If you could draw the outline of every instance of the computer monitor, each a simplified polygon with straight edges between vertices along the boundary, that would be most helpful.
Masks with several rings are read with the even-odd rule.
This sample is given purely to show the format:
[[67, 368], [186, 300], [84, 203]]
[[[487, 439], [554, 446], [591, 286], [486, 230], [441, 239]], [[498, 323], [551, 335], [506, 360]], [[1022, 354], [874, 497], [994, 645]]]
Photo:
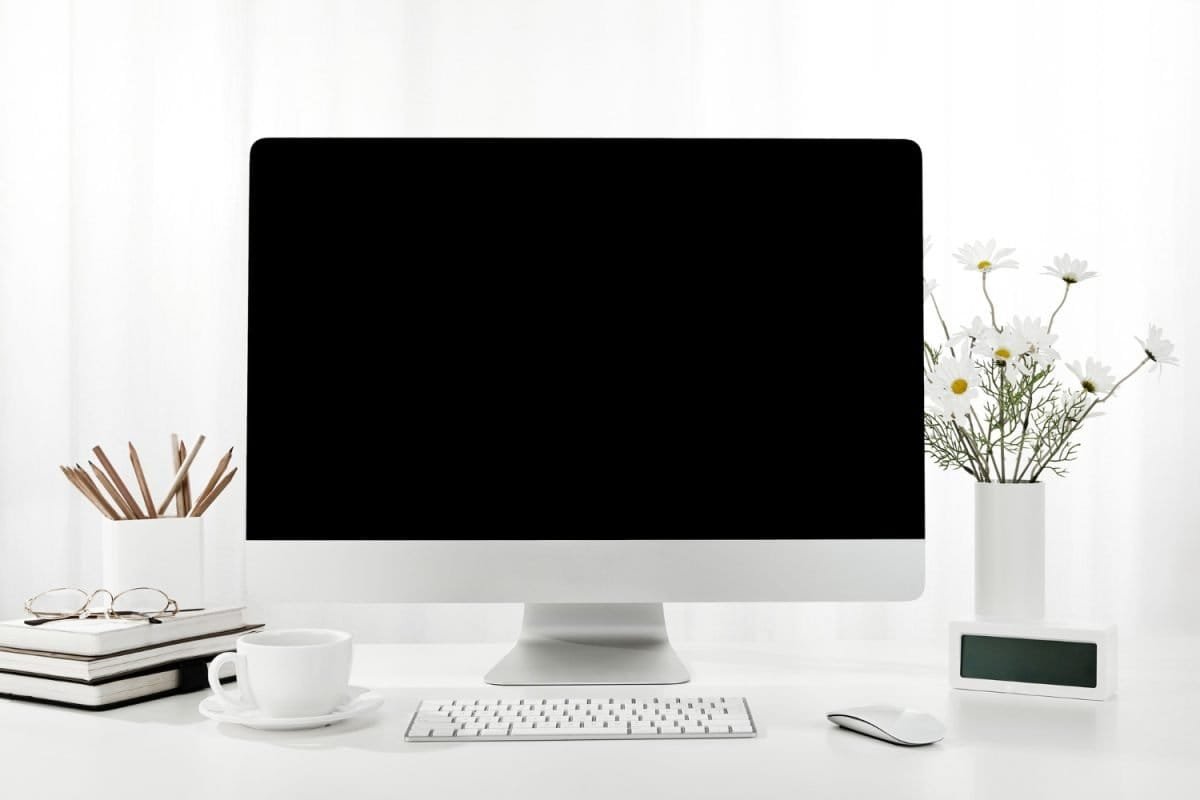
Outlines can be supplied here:
[[434, 139], [262, 139], [252, 147], [250, 168], [248, 433], [246, 455], [248, 593], [252, 599], [525, 603], [521, 639], [485, 679], [501, 685], [679, 683], [689, 679], [666, 634], [661, 603], [711, 601], [878, 601], [916, 598], [924, 585], [922, 413], [912, 377], [921, 346], [916, 285], [922, 257], [920, 150], [902, 140]]

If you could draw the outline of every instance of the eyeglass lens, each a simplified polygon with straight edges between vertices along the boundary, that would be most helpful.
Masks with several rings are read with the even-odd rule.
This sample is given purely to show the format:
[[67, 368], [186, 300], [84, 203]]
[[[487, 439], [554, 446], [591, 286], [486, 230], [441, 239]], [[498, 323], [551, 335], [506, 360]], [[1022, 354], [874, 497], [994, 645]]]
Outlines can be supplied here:
[[52, 590], [39, 594], [30, 601], [29, 608], [34, 614], [65, 616], [86, 613], [101, 614], [108, 611], [121, 615], [153, 615], [171, 613], [173, 604], [165, 593], [157, 589], [141, 587], [120, 592], [115, 597], [105, 590], [99, 590], [90, 594], [82, 590], [66, 588]]

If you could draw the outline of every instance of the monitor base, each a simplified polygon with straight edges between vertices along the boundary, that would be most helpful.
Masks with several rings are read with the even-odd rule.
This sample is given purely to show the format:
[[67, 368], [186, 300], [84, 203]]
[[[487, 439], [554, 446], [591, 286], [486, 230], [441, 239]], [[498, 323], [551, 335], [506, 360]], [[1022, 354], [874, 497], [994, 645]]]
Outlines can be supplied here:
[[691, 676], [669, 642], [662, 603], [550, 603], [525, 604], [521, 633], [515, 647], [486, 674], [485, 681], [493, 685], [573, 685], [678, 684], [688, 682]]

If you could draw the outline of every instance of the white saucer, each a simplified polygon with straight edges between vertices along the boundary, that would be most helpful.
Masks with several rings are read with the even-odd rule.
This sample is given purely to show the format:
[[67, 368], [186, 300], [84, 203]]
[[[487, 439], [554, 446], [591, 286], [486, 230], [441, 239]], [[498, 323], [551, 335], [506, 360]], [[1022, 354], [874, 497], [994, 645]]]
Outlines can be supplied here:
[[199, 703], [199, 710], [202, 715], [218, 722], [234, 724], [261, 730], [299, 730], [316, 728], [329, 725], [364, 714], [377, 708], [383, 703], [383, 696], [366, 688], [350, 686], [346, 699], [330, 713], [318, 716], [289, 718], [279, 718], [266, 716], [257, 709], [230, 709], [224, 706], [217, 696], [211, 694]]

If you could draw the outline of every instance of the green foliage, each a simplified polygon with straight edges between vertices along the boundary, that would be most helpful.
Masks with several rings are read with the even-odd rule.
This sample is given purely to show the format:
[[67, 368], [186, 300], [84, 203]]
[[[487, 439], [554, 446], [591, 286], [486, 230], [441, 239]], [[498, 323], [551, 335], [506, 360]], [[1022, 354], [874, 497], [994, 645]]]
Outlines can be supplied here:
[[[1081, 391], [1070, 391], [1052, 377], [1053, 365], [1036, 363], [1030, 355], [1023, 355], [1008, 363], [993, 361], [979, 367], [979, 388], [985, 398], [980, 411], [974, 407], [965, 419], [927, 412], [924, 416], [924, 450], [942, 469], [961, 469], [980, 481], [1023, 482], [1036, 481], [1045, 469], [1061, 477], [1066, 474], [1068, 464], [1076, 459], [1079, 445], [1071, 440], [1097, 399]], [[935, 348], [925, 342], [926, 374], [935, 367], [943, 354], [943, 347]], [[963, 347], [973, 346], [973, 342], [964, 342]]]

